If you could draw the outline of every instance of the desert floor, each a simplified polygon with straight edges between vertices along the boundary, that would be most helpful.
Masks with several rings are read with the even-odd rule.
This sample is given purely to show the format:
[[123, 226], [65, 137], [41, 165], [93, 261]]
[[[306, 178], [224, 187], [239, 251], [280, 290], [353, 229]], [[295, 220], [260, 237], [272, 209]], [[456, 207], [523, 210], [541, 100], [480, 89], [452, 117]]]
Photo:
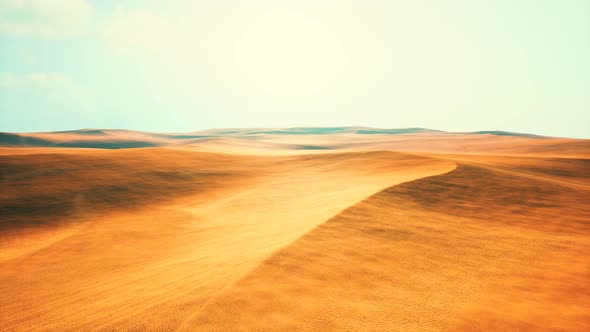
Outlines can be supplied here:
[[[255, 331], [266, 330], [289, 331], [473, 331], [480, 330], [589, 331], [590, 325], [590, 157], [586, 142], [558, 140], [529, 144], [528, 138], [483, 137], [462, 140], [460, 145], [426, 149], [434, 138], [405, 138], [394, 143], [373, 134], [362, 146], [351, 145], [332, 151], [292, 148], [313, 144], [313, 135], [286, 147], [289, 136], [268, 148], [260, 148], [262, 141], [238, 144], [232, 138], [207, 144], [112, 150], [58, 147], [0, 147], [0, 331]], [[346, 136], [330, 138], [332, 144], [346, 145]], [[414, 142], [405, 149], [395, 149], [405, 140]], [[469, 148], [467, 153], [456, 153], [457, 146]], [[559, 155], [564, 143], [572, 148]], [[487, 149], [497, 139], [497, 149]]]

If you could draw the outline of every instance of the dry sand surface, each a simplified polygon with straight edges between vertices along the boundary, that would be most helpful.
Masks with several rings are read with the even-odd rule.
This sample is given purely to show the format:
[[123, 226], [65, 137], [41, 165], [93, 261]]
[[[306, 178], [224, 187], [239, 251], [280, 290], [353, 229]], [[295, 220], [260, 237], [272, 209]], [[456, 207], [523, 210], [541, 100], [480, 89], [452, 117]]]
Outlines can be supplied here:
[[280, 330], [324, 330], [439, 331], [443, 330], [492, 331], [588, 331], [590, 327], [590, 225], [589, 188], [574, 188], [470, 165], [460, 165], [455, 171], [391, 187], [346, 210], [268, 259], [245, 278], [205, 307], [195, 319], [195, 325], [204, 330], [261, 330], [268, 325]]
[[276, 251], [349, 206], [378, 191], [395, 184], [455, 169], [452, 162], [389, 152], [374, 152], [282, 157], [254, 157], [219, 155], [162, 149], [145, 149], [57, 154], [10, 155], [2, 159], [3, 181], [9, 190], [3, 192], [3, 239], [0, 249], [0, 287], [2, 315], [0, 327], [7, 330], [129, 329], [170, 329], [187, 325], [201, 306]]
[[[354, 140], [351, 132], [322, 136], [306, 132], [298, 136], [266, 131], [254, 140], [241, 137], [253, 134], [253, 128], [223, 132], [227, 137], [167, 147], [113, 150], [46, 147], [0, 147], [0, 331], [211, 331], [294, 331], [385, 331], [504, 330], [589, 331], [590, 325], [590, 164], [587, 141], [483, 134], [456, 140], [449, 151], [439, 148], [444, 142], [421, 152], [361, 151], [365, 149], [393, 149], [407, 139], [406, 150], [417, 149], [441, 133], [417, 131], [394, 139], [378, 131]], [[136, 131], [91, 131], [59, 133], [63, 142], [106, 136], [131, 135], [138, 141], [148, 135]], [[148, 136], [152, 142], [169, 142], [172, 138]], [[463, 147], [462, 154], [440, 154]], [[220, 132], [198, 132], [191, 136], [206, 136]], [[53, 134], [33, 135], [44, 140]], [[231, 154], [201, 152], [220, 150]], [[338, 149], [323, 150], [329, 145]]]

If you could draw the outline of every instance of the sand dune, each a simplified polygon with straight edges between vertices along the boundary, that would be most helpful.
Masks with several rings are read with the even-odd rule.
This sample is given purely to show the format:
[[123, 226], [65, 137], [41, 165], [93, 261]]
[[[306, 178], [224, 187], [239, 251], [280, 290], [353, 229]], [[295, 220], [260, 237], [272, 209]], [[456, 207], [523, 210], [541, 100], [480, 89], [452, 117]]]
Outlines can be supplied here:
[[479, 330], [548, 330], [587, 331], [590, 327], [590, 277], [587, 259], [590, 253], [589, 198], [590, 186], [576, 189], [484, 168], [461, 164], [458, 169], [448, 174], [430, 177], [389, 188], [348, 209], [271, 257], [249, 275], [206, 306], [194, 319], [190, 330], [262, 330], [270, 325], [277, 330], [367, 330], [400, 331]]
[[[336, 330], [340, 331], [543, 330], [589, 331], [590, 327], [590, 224], [590, 152], [587, 140], [542, 137], [504, 132], [448, 133], [416, 128], [388, 130], [360, 127], [331, 127], [327, 128], [227, 129], [182, 134], [93, 129], [50, 133], [0, 135], [0, 257], [0, 331], [55, 331]], [[129, 149], [131, 141], [158, 147]]]
[[68, 131], [39, 133], [0, 133], [0, 146], [11, 147], [17, 146], [42, 147], [69, 147], [115, 149], [149, 147], [171, 147], [190, 148], [194, 150], [239, 154], [298, 154], [316, 151], [328, 151], [332, 150], [345, 151], [385, 150], [415, 152], [461, 153], [474, 154], [522, 154], [548, 156], [564, 156], [589, 158], [590, 154], [590, 144], [589, 140], [548, 137], [536, 135], [501, 131], [482, 131], [467, 133], [447, 132], [422, 128], [385, 129], [363, 127], [300, 127], [298, 128], [247, 128], [217, 129], [186, 133], [153, 133], [137, 131], [104, 129], [88, 129]]
[[[59, 223], [51, 223], [41, 231], [15, 211], [12, 221], [13, 240], [2, 243], [3, 260], [0, 264], [0, 306], [3, 312], [0, 330], [109, 330], [168, 329], [191, 326], [194, 314], [212, 297], [252, 269], [275, 251], [291, 242], [347, 207], [390, 185], [452, 170], [453, 162], [423, 157], [385, 152], [376, 152], [284, 157], [248, 157], [215, 155], [182, 151], [146, 149], [123, 155], [120, 151], [60, 155], [10, 156], [2, 162], [24, 169], [34, 160], [50, 169], [57, 169], [73, 180], [69, 190], [86, 193], [86, 204], [94, 209], [82, 218], [63, 213]], [[181, 161], [185, 172], [192, 166], [199, 172], [177, 182], [175, 178], [155, 181], [156, 174]], [[62, 189], [50, 174], [35, 174], [34, 182], [45, 183], [47, 197], [57, 195]], [[85, 177], [85, 170], [98, 168], [101, 172], [98, 182], [79, 183], [75, 177]], [[132, 189], [128, 192], [110, 191], [103, 197], [102, 187], [134, 188], [142, 183], [135, 180], [148, 180], [150, 185], [136, 192]], [[10, 184], [22, 186], [23, 179], [32, 175], [26, 173], [3, 180]], [[171, 185], [186, 190], [195, 190], [196, 194], [170, 194]], [[40, 211], [47, 209], [43, 198], [36, 200]], [[139, 197], [150, 198], [140, 203], [132, 203]], [[29, 197], [32, 193], [18, 191], [18, 195]], [[217, 177], [215, 172], [223, 172], [223, 177]]]

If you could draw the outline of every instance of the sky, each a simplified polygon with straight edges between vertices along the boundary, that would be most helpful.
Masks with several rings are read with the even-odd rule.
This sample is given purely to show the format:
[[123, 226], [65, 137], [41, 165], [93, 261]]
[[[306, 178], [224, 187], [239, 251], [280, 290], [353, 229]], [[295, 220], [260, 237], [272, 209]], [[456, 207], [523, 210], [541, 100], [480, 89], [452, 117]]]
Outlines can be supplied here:
[[321, 126], [368, 126], [384, 128], [421, 127], [452, 131], [501, 130], [590, 139], [590, 0], [411, 0], [403, 1], [353, 0], [241, 1], [211, 0], [126, 1], [104, 0], [0, 0], [0, 131], [15, 132], [47, 131], [86, 128], [120, 128], [164, 132], [187, 132], [209, 128]]

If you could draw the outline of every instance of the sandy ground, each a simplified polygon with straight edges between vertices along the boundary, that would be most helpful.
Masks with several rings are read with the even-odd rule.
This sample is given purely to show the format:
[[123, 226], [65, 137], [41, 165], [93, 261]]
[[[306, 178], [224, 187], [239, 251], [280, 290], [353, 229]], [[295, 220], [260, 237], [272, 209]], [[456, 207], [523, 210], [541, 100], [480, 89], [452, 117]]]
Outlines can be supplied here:
[[[586, 331], [590, 329], [590, 180], [587, 141], [522, 137], [510, 138], [485, 135], [459, 138], [453, 143], [432, 143], [436, 133], [403, 136], [393, 143], [378, 133], [358, 142], [346, 134], [297, 137], [268, 134], [254, 141], [233, 137], [171, 147], [113, 150], [44, 147], [0, 148], [0, 216], [0, 331], [95, 331], [292, 330], [381, 331], [508, 330]], [[121, 135], [119, 131], [105, 132], [62, 133], [62, 139], [90, 140], [89, 136]], [[361, 151], [397, 148], [401, 141], [421, 152]], [[131, 132], [135, 140], [146, 136], [142, 133]], [[149, 136], [149, 141], [160, 142], [165, 138]], [[314, 148], [328, 145], [339, 148], [328, 150]], [[37, 134], [45, 140], [52, 134]]]
[[[256, 161], [228, 156], [235, 173], [241, 163], [258, 169], [249, 169], [252, 180], [233, 186], [230, 181], [219, 188], [210, 183], [211, 191], [194, 196], [183, 196], [163, 204], [153, 203], [129, 212], [114, 210], [106, 216], [91, 216], [89, 222], [67, 222], [43, 231], [12, 230], [16, 235], [2, 245], [0, 284], [2, 316], [0, 327], [6, 330], [89, 330], [106, 329], [127, 330], [189, 327], [199, 308], [221, 291], [228, 287], [273, 253], [351, 205], [374, 193], [393, 185], [430, 175], [451, 171], [455, 166], [452, 162], [388, 152], [370, 152], [309, 156], [266, 158]], [[107, 153], [107, 158], [123, 153]], [[180, 158], [194, 153], [184, 151]], [[149, 149], [143, 153], [160, 153]]]
[[[505, 171], [506, 163], [499, 170], [487, 163], [485, 168], [460, 163], [456, 171], [391, 187], [351, 207], [269, 258], [249, 275], [206, 306], [194, 320], [191, 330], [262, 330], [269, 326], [281, 331], [302, 330], [310, 331], [325, 330], [433, 331], [450, 330], [473, 331], [587, 331], [590, 327], [590, 230], [589, 185], [569, 187], [566, 180], [560, 179], [561, 184]], [[539, 166], [548, 161], [537, 160]], [[578, 169], [584, 175], [587, 169]]]

